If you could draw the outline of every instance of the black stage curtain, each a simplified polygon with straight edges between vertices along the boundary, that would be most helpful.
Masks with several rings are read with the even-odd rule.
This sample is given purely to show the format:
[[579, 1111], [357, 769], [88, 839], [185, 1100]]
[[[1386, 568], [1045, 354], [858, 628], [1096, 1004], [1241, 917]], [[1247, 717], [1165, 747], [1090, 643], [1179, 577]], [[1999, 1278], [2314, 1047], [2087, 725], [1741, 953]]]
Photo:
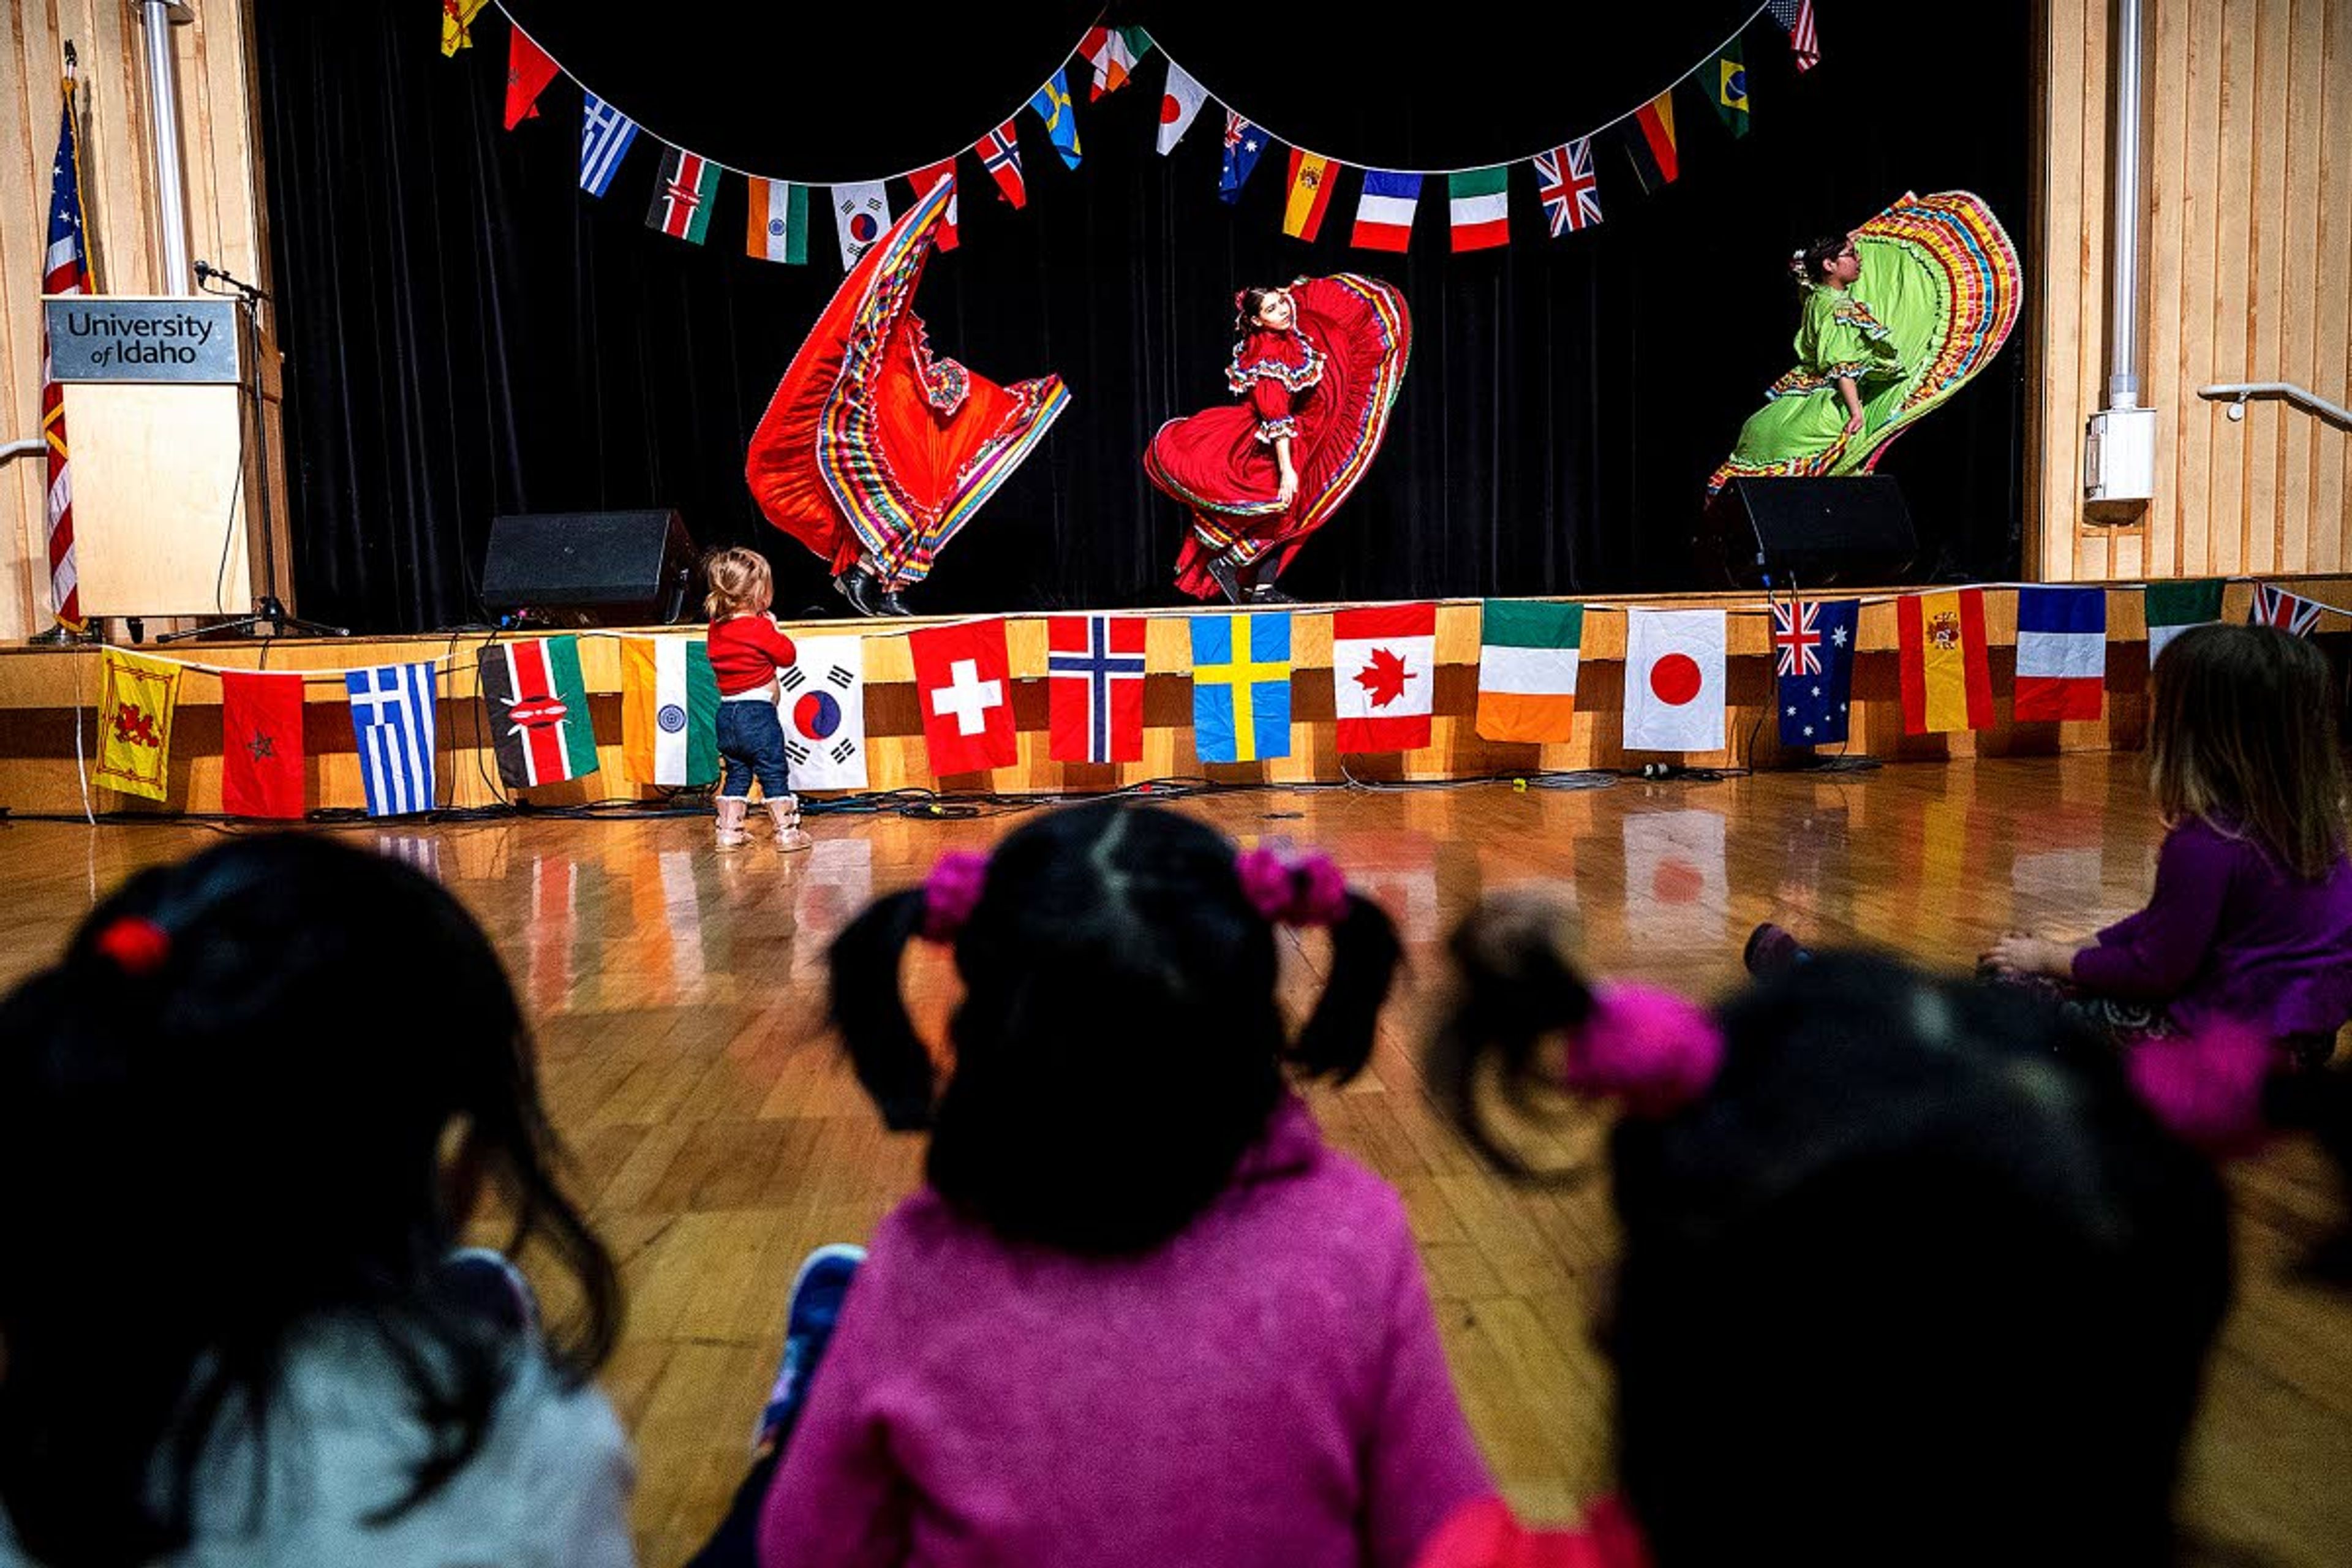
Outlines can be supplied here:
[[[1270, 152], [1234, 207], [1217, 199], [1222, 120], [1213, 101], [1171, 158], [1153, 151], [1163, 61], [1097, 104], [1075, 79], [1085, 162], [1066, 172], [1028, 113], [1019, 115], [1030, 203], [1014, 212], [969, 156], [961, 164], [962, 249], [933, 259], [917, 302], [938, 348], [998, 381], [1058, 371], [1075, 401], [1039, 450], [969, 527], [912, 602], [928, 612], [1168, 605], [1181, 514], [1143, 479], [1138, 455], [1160, 421], [1221, 399], [1234, 288], [1349, 268], [1398, 282], [1414, 311], [1415, 349], [1385, 452], [1284, 584], [1307, 598], [1628, 592], [1696, 585], [1685, 554], [1707, 473], [1789, 359], [1799, 304], [1782, 260], [1806, 237], [1855, 224], [1906, 190], [1976, 189], [2029, 244], [2031, 5], [2003, 0], [1970, 11], [1966, 51], [1893, 8], [1820, 0], [1823, 65], [1801, 79], [1769, 18], [1746, 31], [1753, 125], [1735, 142], [1692, 88], [1676, 98], [1683, 174], [1660, 195], [1642, 195], [1621, 147], [1597, 141], [1603, 225], [1551, 241], [1525, 165], [1511, 167], [1509, 247], [1450, 255], [1444, 181], [1426, 183], [1409, 256], [1349, 248], [1358, 175], [1343, 177], [1317, 244], [1282, 236], [1283, 153]], [[743, 256], [744, 184], [729, 175], [701, 247], [642, 226], [662, 137], [761, 174], [822, 184], [911, 166], [970, 142], [1045, 77], [1094, 16], [1094, 5], [645, 7], [510, 0], [514, 11], [566, 66], [646, 126], [604, 200], [575, 189], [580, 89], [559, 79], [519, 131], [501, 128], [508, 28], [488, 11], [471, 53], [441, 58], [433, 5], [255, 0], [278, 331], [288, 357], [288, 441], [303, 611], [380, 632], [471, 623], [488, 521], [502, 511], [677, 506], [699, 545], [755, 542], [778, 563], [780, 612], [836, 605], [815, 560], [760, 520], [740, 478], [744, 445], [800, 338], [841, 277], [830, 226], [820, 219], [805, 268]], [[1267, 127], [1352, 164], [1444, 166], [1517, 158], [1626, 109], [1731, 33], [1749, 6], [1710, 0], [1597, 19], [1587, 6], [1221, 6], [1195, 3], [1124, 7], [1199, 79]], [[1882, 469], [1902, 480], [1937, 574], [2007, 575], [2018, 562], [2030, 296], [2020, 331], [1981, 380], [1895, 445]]]

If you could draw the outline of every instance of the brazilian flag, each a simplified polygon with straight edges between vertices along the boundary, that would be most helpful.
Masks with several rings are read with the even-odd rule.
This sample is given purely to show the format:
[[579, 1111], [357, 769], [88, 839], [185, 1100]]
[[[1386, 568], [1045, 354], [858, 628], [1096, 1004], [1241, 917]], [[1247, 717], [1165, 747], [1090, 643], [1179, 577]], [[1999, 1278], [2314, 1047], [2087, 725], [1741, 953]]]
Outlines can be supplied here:
[[1716, 79], [1712, 99], [1716, 110], [1734, 138], [1744, 136], [1748, 127], [1748, 83], [1739, 43], [1736, 38], [1716, 60]]

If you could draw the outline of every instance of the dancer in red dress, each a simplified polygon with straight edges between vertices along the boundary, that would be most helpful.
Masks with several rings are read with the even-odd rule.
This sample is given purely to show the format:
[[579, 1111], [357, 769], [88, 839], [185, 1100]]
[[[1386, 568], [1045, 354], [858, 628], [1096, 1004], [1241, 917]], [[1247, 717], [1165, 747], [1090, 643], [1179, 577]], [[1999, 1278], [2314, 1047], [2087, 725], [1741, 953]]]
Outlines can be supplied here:
[[1035, 446], [1069, 398], [1055, 374], [1000, 386], [931, 351], [923, 323], [908, 308], [953, 189], [943, 179], [858, 260], [796, 354], [750, 444], [746, 479], [765, 517], [829, 562], [837, 588], [861, 615], [908, 615], [899, 592], [927, 575], [940, 550]]
[[1223, 595], [1230, 602], [1288, 603], [1273, 581], [1360, 481], [1380, 446], [1409, 357], [1411, 321], [1401, 294], [1386, 283], [1349, 273], [1298, 280], [1288, 289], [1247, 289], [1235, 297], [1239, 338], [1226, 373], [1228, 385], [1242, 400], [1163, 425], [1144, 455], [1150, 480], [1191, 509], [1192, 528], [1178, 561], [1178, 586], [1199, 599]]

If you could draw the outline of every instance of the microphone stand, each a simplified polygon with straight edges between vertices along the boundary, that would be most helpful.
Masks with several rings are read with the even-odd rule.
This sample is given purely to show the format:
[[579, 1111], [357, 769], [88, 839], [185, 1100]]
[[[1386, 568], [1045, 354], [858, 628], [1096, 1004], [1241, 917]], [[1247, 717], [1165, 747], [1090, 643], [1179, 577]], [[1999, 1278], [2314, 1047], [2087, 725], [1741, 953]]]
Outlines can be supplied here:
[[257, 452], [258, 483], [252, 488], [258, 493], [265, 580], [251, 615], [214, 622], [158, 637], [158, 644], [267, 627], [268, 637], [282, 637], [289, 631], [320, 637], [350, 637], [350, 629], [291, 616], [273, 591], [277, 581], [273, 500], [268, 475], [267, 426], [264, 416], [257, 317], [258, 304], [268, 297], [262, 290], [201, 259], [194, 263], [194, 273], [209, 293], [234, 293], [243, 322], [250, 375], [240, 374], [240, 399], [251, 419]]

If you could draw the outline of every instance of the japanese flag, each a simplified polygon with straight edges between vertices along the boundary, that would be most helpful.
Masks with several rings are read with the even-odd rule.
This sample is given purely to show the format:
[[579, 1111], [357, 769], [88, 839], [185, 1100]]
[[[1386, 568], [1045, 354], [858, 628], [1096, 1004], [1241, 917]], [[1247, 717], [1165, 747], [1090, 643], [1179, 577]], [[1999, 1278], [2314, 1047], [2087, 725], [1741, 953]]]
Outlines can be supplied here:
[[1719, 752], [1725, 749], [1726, 615], [1722, 610], [1628, 611], [1622, 745], [1628, 750], [1686, 752]]
[[1198, 115], [1206, 96], [1202, 87], [1171, 61], [1169, 66], [1160, 114], [1157, 150], [1163, 156], [1170, 154]]

